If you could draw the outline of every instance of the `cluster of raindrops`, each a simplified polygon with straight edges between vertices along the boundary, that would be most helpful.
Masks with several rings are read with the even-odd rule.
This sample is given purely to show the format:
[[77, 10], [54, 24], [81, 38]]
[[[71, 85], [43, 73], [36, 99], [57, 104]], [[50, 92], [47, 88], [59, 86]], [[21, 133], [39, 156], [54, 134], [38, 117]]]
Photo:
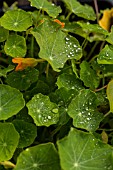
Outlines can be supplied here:
[[68, 58], [71, 59], [76, 58], [74, 59], [79, 59], [81, 56], [81, 49], [76, 39], [73, 37], [69, 35], [65, 38], [65, 52]]

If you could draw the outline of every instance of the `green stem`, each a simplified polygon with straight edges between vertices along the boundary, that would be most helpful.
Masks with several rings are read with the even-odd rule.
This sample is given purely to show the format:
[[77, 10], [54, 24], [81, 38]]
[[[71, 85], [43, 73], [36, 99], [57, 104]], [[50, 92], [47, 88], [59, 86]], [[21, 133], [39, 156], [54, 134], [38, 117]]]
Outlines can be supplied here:
[[69, 20], [70, 16], [72, 13], [73, 12], [69, 12], [67, 16], [66, 15], [66, 20]]
[[34, 58], [34, 37], [32, 35], [31, 40], [31, 49], [30, 50], [31, 58]]
[[108, 111], [104, 116], [105, 117], [107, 117], [111, 112], [112, 111]]
[[91, 50], [88, 55], [87, 58], [87, 60], [90, 58], [94, 51], [99, 42], [100, 41], [96, 41], [94, 45], [91, 49]]

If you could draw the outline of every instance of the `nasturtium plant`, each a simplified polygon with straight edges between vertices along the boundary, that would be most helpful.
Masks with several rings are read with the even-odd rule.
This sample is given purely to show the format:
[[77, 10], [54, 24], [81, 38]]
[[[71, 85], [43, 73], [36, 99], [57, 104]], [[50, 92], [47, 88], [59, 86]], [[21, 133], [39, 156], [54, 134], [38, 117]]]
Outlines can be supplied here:
[[23, 108], [25, 104], [22, 93], [16, 89], [9, 86], [8, 85], [0, 84], [0, 120], [6, 120], [14, 115], [15, 115]]
[[59, 157], [54, 145], [52, 143], [48, 143], [46, 144], [42, 144], [38, 145], [28, 148], [20, 154], [18, 158], [16, 168], [15, 166], [14, 170], [26, 170], [24, 169], [35, 170], [39, 169], [42, 170], [50, 170], [55, 169], [53, 170], [58, 170], [62, 169], [60, 167]]
[[5, 161], [11, 159], [17, 147], [19, 140], [19, 134], [16, 130], [12, 123], [1, 123], [0, 121], [0, 162]]
[[18, 57], [19, 56], [24, 57], [26, 53], [26, 45], [25, 38], [19, 35], [13, 34], [15, 35], [9, 35], [6, 42], [5, 43], [4, 49], [6, 54], [11, 56], [14, 57]]
[[105, 10], [109, 8], [104, 0], [102, 4], [102, 11], [100, 3], [98, 11], [98, 1], [94, 0], [93, 6], [89, 5], [82, 1], [76, 0], [28, 0], [30, 5], [22, 7], [16, 1], [10, 6], [4, 1], [3, 7], [0, 11], [0, 170], [65, 170], [113, 170], [113, 24], [113, 8]]
[[96, 169], [103, 170], [112, 170], [113, 166], [112, 164], [112, 160], [110, 158], [113, 152], [113, 148], [105, 144], [97, 139], [91, 134], [84, 132], [78, 131], [72, 128], [68, 136], [62, 139], [57, 142], [60, 158], [61, 161], [61, 165], [62, 169], [67, 170], [71, 169], [78, 170], [83, 170], [87, 169], [91, 170]]
[[27, 104], [28, 110], [28, 114], [32, 116], [31, 117], [35, 120], [34, 121], [37, 126], [49, 126], [53, 124], [56, 124], [57, 123], [59, 118], [58, 107], [55, 103], [51, 102], [48, 96], [40, 94], [38, 94], [34, 96]]
[[32, 24], [32, 19], [30, 13], [26, 12], [23, 10], [17, 9], [19, 10], [12, 10], [8, 11], [1, 17], [0, 22], [1, 26], [2, 26], [7, 29], [10, 30], [17, 31], [21, 31], [19, 32], [23, 31], [27, 31], [25, 30], [30, 27]]

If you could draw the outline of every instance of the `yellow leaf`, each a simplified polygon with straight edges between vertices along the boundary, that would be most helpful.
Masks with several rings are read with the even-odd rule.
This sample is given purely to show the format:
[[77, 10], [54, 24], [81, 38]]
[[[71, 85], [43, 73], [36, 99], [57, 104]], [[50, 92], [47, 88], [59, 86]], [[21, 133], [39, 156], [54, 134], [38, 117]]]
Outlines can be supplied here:
[[112, 80], [108, 83], [107, 90], [107, 97], [109, 101], [110, 107], [110, 111], [113, 112], [113, 80]]

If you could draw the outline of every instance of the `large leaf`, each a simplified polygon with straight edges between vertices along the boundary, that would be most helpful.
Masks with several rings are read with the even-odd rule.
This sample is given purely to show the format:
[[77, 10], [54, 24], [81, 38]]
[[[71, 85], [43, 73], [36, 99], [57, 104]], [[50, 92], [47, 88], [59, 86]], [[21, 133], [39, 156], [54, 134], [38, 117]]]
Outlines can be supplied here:
[[6, 40], [9, 34], [9, 31], [5, 29], [2, 27], [0, 27], [0, 42], [2, 42]]
[[37, 0], [39, 1], [35, 0], [28, 0], [30, 1], [32, 6], [36, 7], [37, 9], [41, 9], [47, 12], [50, 17], [56, 18], [59, 14], [59, 13], [63, 12], [62, 11], [60, 7], [55, 5], [56, 4], [51, 4], [53, 3], [46, 1], [48, 0]]
[[28, 114], [32, 116], [31, 117], [35, 120], [34, 121], [37, 126], [50, 126], [51, 124], [55, 124], [57, 123], [59, 118], [58, 107], [55, 103], [51, 102], [48, 96], [44, 95], [43, 95], [40, 93], [36, 95], [27, 103], [28, 110]]
[[31, 123], [26, 122], [22, 120], [15, 120], [11, 123], [13, 123], [16, 129], [20, 136], [18, 147], [19, 148], [20, 148], [26, 147], [30, 145], [34, 142], [35, 137], [36, 139], [37, 133], [37, 129], [35, 125]]
[[107, 97], [109, 101], [110, 107], [110, 111], [113, 112], [113, 80], [112, 80], [108, 83], [107, 90]]
[[15, 129], [13, 125], [14, 124], [8, 123], [0, 123], [0, 162], [3, 161], [11, 159], [18, 144], [19, 140], [19, 135], [17, 131]]
[[106, 45], [101, 51], [98, 56], [97, 61], [99, 64], [113, 64], [113, 46]]
[[74, 98], [72, 100], [68, 108], [68, 112], [69, 116], [73, 118], [73, 123], [75, 127], [81, 128], [85, 129], [89, 131], [95, 131], [98, 127], [100, 123], [103, 118], [103, 115], [99, 112], [98, 112], [96, 104], [96, 98], [97, 100], [95, 93], [89, 90], [85, 89], [86, 90], [81, 90], [79, 94]]
[[78, 131], [72, 128], [68, 136], [64, 138], [57, 142], [58, 146], [59, 154], [60, 156], [61, 166], [63, 170], [109, 170], [107, 169], [112, 170], [113, 168], [112, 162], [111, 158], [113, 153], [113, 148], [108, 145], [105, 144], [98, 140], [91, 134], [84, 132]]
[[83, 84], [87, 87], [89, 87], [93, 89], [97, 88], [99, 84], [99, 77], [97, 76], [96, 71], [91, 68], [88, 62], [84, 61], [80, 64], [80, 79], [85, 83]]
[[9, 10], [2, 16], [0, 20], [1, 24], [1, 26], [2, 26], [7, 29], [9, 30], [18, 31], [26, 31], [26, 29], [30, 27], [32, 25], [32, 21], [31, 14], [24, 11], [24, 10], [19, 9], [17, 10]]
[[24, 100], [22, 95], [18, 90], [7, 85], [2, 85], [1, 83], [0, 88], [0, 120], [5, 120], [14, 115], [18, 113], [24, 106]]
[[31, 85], [33, 83], [37, 81], [38, 79], [39, 71], [33, 68], [28, 68], [30, 69], [26, 69], [22, 71], [18, 71], [10, 73], [7, 77], [6, 82], [11, 86], [16, 88], [20, 90], [24, 90], [28, 89]]
[[92, 7], [87, 5], [82, 5], [76, 0], [63, 0], [66, 4], [69, 10], [78, 16], [89, 20], [93, 20], [93, 22], [96, 18], [96, 16]]
[[53, 144], [52, 143], [48, 143], [46, 144], [42, 144], [29, 148], [28, 147], [25, 151], [21, 152], [21, 153], [18, 158], [16, 168], [15, 166], [14, 170], [54, 170], [52, 169], [56, 170], [60, 170], [61, 169], [60, 166], [58, 154]]
[[47, 60], [55, 71], [59, 71], [59, 68], [63, 68], [63, 67], [65, 63], [68, 59], [74, 59], [79, 60], [82, 56], [82, 50], [77, 39], [73, 37], [68, 35], [68, 36], [63, 32], [62, 31], [59, 25], [59, 24], [53, 22], [45, 19], [43, 23], [33, 30], [31, 32], [36, 39], [36, 40], [40, 47], [39, 57], [44, 59]]
[[26, 47], [26, 42], [24, 37], [17, 35], [11, 35], [7, 38], [7, 42], [6, 40], [4, 48], [6, 54], [11, 56], [12, 57], [24, 57], [26, 53], [27, 48]]

